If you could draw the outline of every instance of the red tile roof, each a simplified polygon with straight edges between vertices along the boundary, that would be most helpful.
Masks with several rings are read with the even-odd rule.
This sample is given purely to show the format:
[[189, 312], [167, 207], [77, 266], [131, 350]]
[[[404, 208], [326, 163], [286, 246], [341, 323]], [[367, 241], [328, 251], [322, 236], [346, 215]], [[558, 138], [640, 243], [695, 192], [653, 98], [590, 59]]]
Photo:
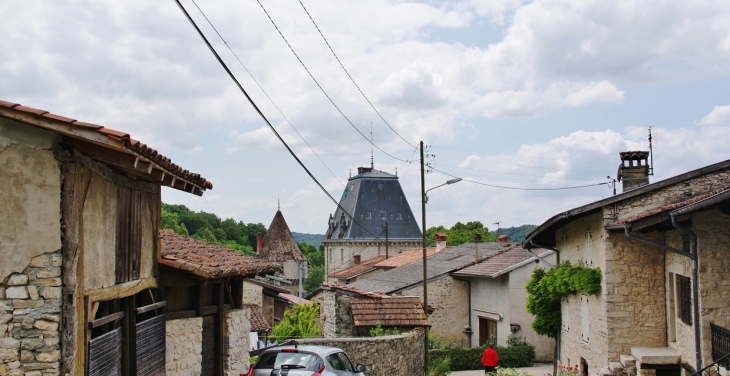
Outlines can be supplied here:
[[313, 303], [309, 300], [302, 298], [300, 299], [298, 296], [290, 294], [284, 293], [280, 293], [279, 292], [278, 297], [282, 298], [288, 301], [292, 304], [303, 304], [310, 304]]
[[375, 265], [384, 260], [386, 260], [384, 254], [367, 260], [351, 267], [344, 269], [338, 271], [329, 275], [329, 277], [341, 279], [348, 279], [356, 277], [362, 274], [375, 269]]
[[[423, 260], [423, 252], [422, 248], [413, 248], [405, 251], [399, 254], [392, 256], [387, 259], [380, 262], [375, 265], [376, 268], [382, 268], [389, 269], [399, 267], [410, 263], [419, 260]], [[435, 247], [428, 247], [427, 250], [427, 258], [437, 252]]]
[[353, 288], [332, 283], [324, 283], [320, 286], [326, 290], [336, 291], [340, 291], [348, 293], [355, 294], [367, 297], [376, 298], [389, 298], [390, 296], [385, 294], [369, 292]]
[[212, 279], [233, 276], [251, 277], [260, 274], [273, 273], [280, 270], [280, 266], [257, 259], [251, 256], [247, 256], [222, 247], [176, 234], [168, 230], [163, 230], [160, 234], [162, 249], [162, 255], [158, 263], [165, 266], [187, 272], [204, 279]]
[[[50, 113], [45, 110], [28, 107], [15, 103], [0, 100], [0, 116], [45, 129], [64, 136], [63, 143], [77, 149], [93, 158], [118, 167], [142, 179], [158, 184], [168, 186], [195, 194], [200, 195], [207, 189], [212, 189], [214, 185], [197, 174], [189, 171], [175, 164], [171, 160], [145, 144], [131, 138], [129, 134], [98, 125], [78, 121], [74, 119]], [[100, 153], [99, 147], [112, 151], [112, 155]]]
[[418, 297], [394, 297], [377, 299], [357, 297], [350, 298], [351, 308], [354, 326], [359, 327], [375, 327], [379, 321], [381, 326], [388, 327], [420, 327], [429, 326], [428, 321], [424, 313], [422, 304]]
[[258, 331], [269, 330], [271, 329], [270, 325], [266, 321], [264, 317], [260, 306], [256, 304], [250, 303], [244, 303], [241, 308], [249, 308], [251, 312], [251, 316], [250, 321], [251, 326], [250, 331]]

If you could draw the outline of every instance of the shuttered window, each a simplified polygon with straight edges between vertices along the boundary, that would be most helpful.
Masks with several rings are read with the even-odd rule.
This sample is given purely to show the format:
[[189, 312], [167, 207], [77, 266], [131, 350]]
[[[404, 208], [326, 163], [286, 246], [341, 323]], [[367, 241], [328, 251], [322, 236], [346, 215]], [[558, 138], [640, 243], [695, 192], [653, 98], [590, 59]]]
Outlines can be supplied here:
[[678, 309], [677, 314], [681, 321], [688, 325], [692, 324], [691, 307], [692, 309], [691, 294], [691, 282], [689, 277], [678, 275], [676, 275], [676, 285]]
[[589, 323], [588, 302], [588, 296], [582, 293], [581, 298], [581, 317], [582, 341], [586, 344], [589, 340], [589, 327], [590, 327]]
[[142, 242], [142, 192], [126, 187], [117, 187], [117, 210], [116, 247], [116, 283], [122, 283], [139, 279], [140, 277], [140, 266]]

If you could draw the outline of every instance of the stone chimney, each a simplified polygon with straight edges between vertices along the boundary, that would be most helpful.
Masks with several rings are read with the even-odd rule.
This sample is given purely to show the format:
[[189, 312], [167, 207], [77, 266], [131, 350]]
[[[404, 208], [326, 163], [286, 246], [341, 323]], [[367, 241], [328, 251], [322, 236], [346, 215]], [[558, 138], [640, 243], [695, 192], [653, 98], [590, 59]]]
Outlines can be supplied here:
[[361, 256], [360, 254], [357, 254], [353, 255], [353, 260], [355, 265], [359, 265], [361, 262]]
[[436, 251], [437, 253], [446, 248], [447, 236], [447, 234], [443, 233], [437, 233], [436, 236]]
[[263, 240], [261, 232], [257, 232], [256, 237], [256, 255], [258, 255], [261, 249], [263, 244]]
[[649, 184], [649, 168], [648, 163], [649, 151], [630, 151], [628, 152], [620, 152], [621, 164], [619, 167], [617, 180], [623, 182], [623, 192]]
[[358, 167], [358, 174], [362, 174], [367, 172], [371, 172], [373, 170], [372, 167]]
[[509, 243], [510, 241], [510, 237], [507, 235], [500, 235], [498, 238], [498, 242], [503, 243]]
[[475, 263], [479, 263], [483, 260], [482, 259], [480, 248], [480, 244], [482, 240], [482, 238], [480, 234], [476, 234], [475, 236], [474, 234], [475, 252]]

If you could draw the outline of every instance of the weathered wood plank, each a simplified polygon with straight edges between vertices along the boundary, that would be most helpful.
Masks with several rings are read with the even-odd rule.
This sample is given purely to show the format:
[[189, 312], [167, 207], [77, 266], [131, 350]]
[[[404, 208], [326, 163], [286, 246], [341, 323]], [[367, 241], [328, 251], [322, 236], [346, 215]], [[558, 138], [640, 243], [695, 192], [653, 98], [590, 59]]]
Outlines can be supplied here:
[[165, 307], [167, 303], [166, 301], [160, 301], [162, 302], [155, 303], [145, 306], [137, 308], [136, 311], [137, 314], [140, 314]]
[[122, 298], [134, 295], [144, 290], [158, 287], [156, 278], [146, 278], [133, 281], [131, 281], [106, 288], [92, 290], [86, 291], [86, 296], [89, 297], [91, 301], [103, 301]]
[[112, 322], [121, 320], [124, 316], [124, 312], [118, 312], [113, 314], [112, 314], [93, 320], [89, 323], [89, 328], [93, 329], [105, 324]]
[[170, 320], [188, 318], [193, 318], [197, 316], [197, 312], [194, 310], [190, 310], [186, 311], [172, 312], [165, 313], [165, 320]]

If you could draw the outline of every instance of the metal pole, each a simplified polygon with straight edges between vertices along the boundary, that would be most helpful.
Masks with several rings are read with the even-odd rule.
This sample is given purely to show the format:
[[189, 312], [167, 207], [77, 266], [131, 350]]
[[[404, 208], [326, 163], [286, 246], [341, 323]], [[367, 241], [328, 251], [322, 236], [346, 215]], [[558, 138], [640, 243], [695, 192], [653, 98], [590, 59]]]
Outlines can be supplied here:
[[388, 222], [386, 217], [385, 224], [385, 251], [386, 259], [390, 258], [389, 257], [388, 230]]
[[[422, 234], [423, 266], [423, 307], [426, 320], [428, 320], [428, 306], [427, 283], [427, 261], [426, 238], [426, 213], [425, 209], [426, 203], [425, 178], [424, 162], [423, 141], [420, 141], [421, 183], [421, 192], [422, 198], [421, 202], [422, 210]], [[429, 327], [425, 326], [424, 347], [424, 376], [428, 376], [428, 341]]]

